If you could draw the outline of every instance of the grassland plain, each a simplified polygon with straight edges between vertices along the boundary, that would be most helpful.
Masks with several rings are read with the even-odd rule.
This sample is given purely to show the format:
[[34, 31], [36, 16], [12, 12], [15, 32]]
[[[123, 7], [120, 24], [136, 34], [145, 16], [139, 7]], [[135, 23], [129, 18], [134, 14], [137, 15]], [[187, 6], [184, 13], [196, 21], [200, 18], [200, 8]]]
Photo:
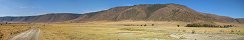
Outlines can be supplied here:
[[[244, 34], [244, 29], [243, 25], [238, 26], [240, 27], [224, 28], [213, 28], [199, 27], [201, 28], [193, 27], [183, 27], [188, 23], [184, 22], [163, 22], [139, 21], [120, 21], [118, 22], [97, 22], [79, 23], [61, 23], [49, 24], [45, 24], [48, 26], [40, 26], [41, 32], [41, 40], [190, 40], [195, 39], [199, 40], [203, 40], [205, 39], [197, 38], [193, 38], [196, 37], [205, 36], [204, 34], [215, 36], [215, 34], [221, 34], [221, 35], [225, 37], [222, 38], [239, 39], [243, 38]], [[193, 29], [195, 32], [195, 34], [189, 34], [192, 35], [199, 34], [196, 36], [186, 36], [176, 35], [172, 36], [172, 34], [180, 34], [184, 35], [188, 34], [192, 32]], [[240, 32], [229, 32], [232, 30], [240, 30]], [[241, 37], [232, 38], [237, 35]], [[148, 26], [141, 26], [139, 25], [144, 25], [146, 24]], [[134, 25], [132, 26], [123, 26], [125, 25]], [[222, 30], [225, 32], [220, 32], [218, 31]], [[180, 27], [175, 26], [177, 25], [180, 25]], [[211, 38], [209, 37], [203, 37], [206, 38]], [[154, 24], [154, 26], [151, 25]], [[211, 39], [214, 40], [216, 39]], [[217, 38], [219, 37], [215, 37]], [[179, 37], [181, 38], [178, 38]]]
[[[41, 29], [40, 38], [38, 39], [43, 40], [196, 40], [194, 39], [201, 40], [227, 40], [233, 40], [231, 39], [243, 40], [244, 34], [244, 29], [243, 24], [235, 24], [239, 26], [240, 27], [222, 28], [218, 28], [200, 27], [183, 27], [187, 24], [189, 23], [185, 22], [177, 22], [159, 21], [124, 21], [112, 22], [94, 21], [95, 22], [79, 23], [45, 23], [27, 24], [5, 24], [0, 26], [0, 31], [3, 35], [1, 39], [3, 40], [7, 40], [15, 35], [27, 30], [34, 26], [40, 29]], [[192, 32], [194, 29], [194, 34], [192, 34]], [[226, 24], [224, 23], [217, 23], [220, 24]], [[177, 27], [177, 25], [180, 25], [180, 27]], [[220, 32], [221, 29], [224, 32]]]

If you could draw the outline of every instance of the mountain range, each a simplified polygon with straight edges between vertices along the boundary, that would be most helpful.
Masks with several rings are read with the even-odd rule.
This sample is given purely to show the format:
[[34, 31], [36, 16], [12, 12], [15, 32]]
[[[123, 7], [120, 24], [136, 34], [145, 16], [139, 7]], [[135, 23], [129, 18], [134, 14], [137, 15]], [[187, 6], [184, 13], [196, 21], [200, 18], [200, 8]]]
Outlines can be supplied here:
[[178, 4], [138, 4], [140, 5], [126, 6], [121, 6], [112, 8], [105, 10], [94, 12], [86, 13], [82, 14], [66, 13], [53, 13], [42, 15], [32, 16], [28, 16], [10, 17], [0, 17], [0, 22], [63, 22], [67, 21], [72, 22], [76, 22], [93, 21], [121, 21], [125, 20], [142, 21], [175, 21], [192, 22], [196, 22], [200, 21], [209, 22], [220, 22], [237, 23], [244, 23], [244, 19], [242, 18], [233, 18], [225, 16], [221, 16], [213, 14], [205, 13], [198, 12], [186, 6]]

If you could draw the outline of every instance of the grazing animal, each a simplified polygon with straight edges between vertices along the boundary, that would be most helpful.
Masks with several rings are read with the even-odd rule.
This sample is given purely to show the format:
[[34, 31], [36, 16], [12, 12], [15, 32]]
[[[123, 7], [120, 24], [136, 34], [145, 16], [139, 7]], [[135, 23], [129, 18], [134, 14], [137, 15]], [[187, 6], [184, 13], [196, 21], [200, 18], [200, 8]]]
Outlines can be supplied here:
[[180, 25], [177, 25], [178, 28]]
[[190, 33], [195, 34], [195, 30], [191, 30], [193, 31]]
[[154, 24], [151, 25], [154, 26]]

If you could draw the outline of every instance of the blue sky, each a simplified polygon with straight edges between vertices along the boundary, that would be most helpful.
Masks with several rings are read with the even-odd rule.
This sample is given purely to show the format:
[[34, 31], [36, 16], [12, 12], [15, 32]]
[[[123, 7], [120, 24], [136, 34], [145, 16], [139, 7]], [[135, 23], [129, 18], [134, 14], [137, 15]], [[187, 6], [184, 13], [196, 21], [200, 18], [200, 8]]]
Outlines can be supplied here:
[[129, 6], [139, 4], [163, 4], [172, 3], [184, 5], [193, 9], [200, 12], [206, 13], [210, 13], [219, 15], [228, 16], [235, 18], [244, 18], [244, 0], [0, 0], [0, 16], [23, 16], [38, 15], [50, 13], [63, 13], [61, 12], [70, 13], [80, 13], [80, 14], [89, 12], [93, 12], [101, 10], [105, 10], [113, 7], [120, 6]]

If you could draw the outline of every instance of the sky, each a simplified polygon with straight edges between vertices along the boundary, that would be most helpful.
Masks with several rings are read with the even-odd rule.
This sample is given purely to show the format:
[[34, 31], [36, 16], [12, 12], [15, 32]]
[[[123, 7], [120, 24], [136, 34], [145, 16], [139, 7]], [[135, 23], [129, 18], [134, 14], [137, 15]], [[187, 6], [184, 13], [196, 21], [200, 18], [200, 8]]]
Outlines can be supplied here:
[[171, 3], [184, 5], [195, 10], [199, 12], [205, 13], [209, 13], [218, 15], [227, 16], [235, 18], [244, 18], [244, 0], [0, 0], [0, 17], [7, 16], [23, 16], [40, 15], [50, 13], [77, 13], [81, 14], [85, 13], [94, 12], [102, 10], [106, 10], [107, 9], [119, 6], [130, 6], [140, 4], [166, 4]]

